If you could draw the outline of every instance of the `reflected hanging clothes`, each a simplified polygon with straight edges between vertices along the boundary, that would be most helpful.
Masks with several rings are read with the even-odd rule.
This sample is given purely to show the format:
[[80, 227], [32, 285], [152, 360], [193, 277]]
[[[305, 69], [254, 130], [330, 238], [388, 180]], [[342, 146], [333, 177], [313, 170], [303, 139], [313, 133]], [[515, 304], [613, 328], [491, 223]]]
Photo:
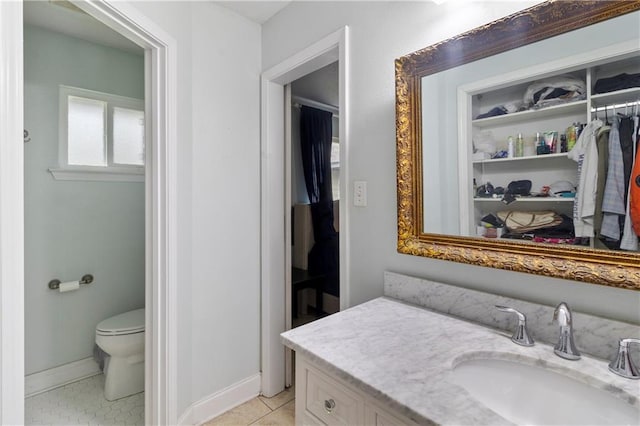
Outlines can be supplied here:
[[573, 216], [575, 237], [583, 237], [590, 238], [594, 236], [594, 217], [596, 210], [596, 196], [598, 176], [598, 155], [596, 137], [598, 131], [604, 123], [601, 120], [597, 119], [586, 125], [576, 143], [576, 144], [568, 154], [568, 158], [578, 162], [578, 184], [574, 203]]
[[594, 218], [594, 226], [595, 234], [594, 247], [596, 248], [605, 249], [609, 248], [600, 240], [602, 239], [601, 230], [603, 218], [603, 213], [602, 208], [605, 184], [608, 173], [609, 155], [608, 145], [609, 139], [609, 135], [611, 127], [607, 119], [605, 123], [599, 130], [596, 136], [598, 156], [598, 174], [596, 194], [596, 202]]
[[601, 229], [601, 239], [610, 249], [618, 249], [621, 236], [620, 218], [626, 214], [625, 199], [624, 164], [621, 146], [620, 147], [619, 124], [618, 118], [614, 116], [609, 135], [609, 158], [607, 176], [602, 204], [603, 217]]
[[629, 173], [626, 183], [627, 194], [626, 203], [626, 213], [623, 228], [623, 233], [620, 245], [620, 249], [631, 251], [639, 251], [638, 238], [633, 229], [631, 214], [631, 202], [632, 176], [632, 171], [634, 167], [636, 152], [636, 137], [638, 126], [638, 122], [637, 118], [631, 117], [626, 117], [622, 120], [625, 125], [624, 134], [621, 127], [621, 141], [623, 148], [623, 156], [626, 144], [631, 154], [629, 160], [629, 164], [625, 164], [625, 171], [628, 165]]
[[[633, 230], [637, 236], [640, 236], [640, 149], [638, 149], [640, 144], [640, 130], [638, 125], [636, 124], [636, 131], [634, 135], [636, 151], [635, 160], [630, 179], [630, 187], [629, 191], [630, 199], [630, 214]], [[638, 123], [638, 117], [635, 117], [637, 123]]]
[[624, 166], [624, 184], [625, 182], [624, 198], [625, 206], [627, 201], [630, 178], [635, 156], [635, 142], [633, 137], [635, 126], [633, 117], [624, 116], [620, 118], [619, 129], [619, 134]]

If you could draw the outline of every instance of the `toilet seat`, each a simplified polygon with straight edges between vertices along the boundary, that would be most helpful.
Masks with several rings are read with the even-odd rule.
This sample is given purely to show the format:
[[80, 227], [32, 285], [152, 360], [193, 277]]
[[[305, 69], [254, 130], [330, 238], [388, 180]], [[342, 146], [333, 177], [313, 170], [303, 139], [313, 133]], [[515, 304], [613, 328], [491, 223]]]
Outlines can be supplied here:
[[100, 322], [96, 327], [96, 334], [104, 336], [113, 336], [140, 333], [145, 331], [145, 310], [142, 308], [117, 315], [106, 319]]

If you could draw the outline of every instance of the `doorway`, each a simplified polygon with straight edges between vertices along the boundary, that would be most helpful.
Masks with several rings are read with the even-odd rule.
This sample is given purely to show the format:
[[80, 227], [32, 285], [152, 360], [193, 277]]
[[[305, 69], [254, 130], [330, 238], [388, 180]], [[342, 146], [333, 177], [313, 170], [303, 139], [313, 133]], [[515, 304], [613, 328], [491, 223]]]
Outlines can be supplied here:
[[[177, 208], [175, 190], [177, 145], [175, 99], [177, 81], [176, 74], [175, 40], [154, 25], [136, 9], [123, 5], [116, 7], [101, 0], [90, 3], [83, 1], [74, 4], [100, 21], [145, 49], [145, 118], [146, 126], [145, 210], [146, 214], [145, 251], [145, 301], [146, 309], [145, 356], [147, 360], [145, 375], [145, 420], [153, 424], [177, 424], [175, 381], [176, 383], [176, 263], [175, 256], [170, 256], [175, 250], [177, 238], [175, 219]], [[2, 142], [0, 146], [0, 245], [0, 300], [2, 304], [0, 372], [3, 378], [0, 390], [1, 424], [24, 424], [24, 265], [23, 128], [23, 17], [22, 2], [0, 2], [0, 36], [4, 42], [0, 50], [1, 83], [0, 100], [2, 107], [0, 134]]]
[[[291, 283], [291, 297], [286, 299], [291, 305], [291, 323], [287, 323], [287, 329], [305, 324], [323, 316], [339, 311], [339, 263], [336, 258], [336, 266], [331, 261], [336, 253], [331, 243], [313, 251], [316, 240], [314, 233], [315, 227], [305, 176], [311, 176], [311, 170], [305, 170], [302, 143], [310, 144], [309, 139], [316, 137], [308, 124], [302, 124], [302, 110], [316, 114], [315, 120], [324, 120], [329, 122], [330, 134], [326, 136], [325, 145], [330, 144], [330, 161], [326, 166], [331, 169], [326, 173], [330, 176], [325, 183], [331, 189], [326, 191], [331, 194], [331, 210], [325, 213], [334, 217], [329, 220], [331, 226], [322, 230], [329, 234], [327, 238], [335, 238], [334, 231], [339, 236], [340, 178], [339, 99], [339, 62], [336, 61], [298, 79], [287, 85], [286, 90], [292, 94], [287, 99], [291, 109], [290, 147], [286, 150], [290, 153], [290, 194], [291, 219], [287, 227], [292, 233], [292, 243], [291, 254], [288, 258], [292, 274]], [[325, 258], [330, 257], [329, 262], [325, 261], [320, 265], [309, 265], [314, 262], [313, 256]], [[307, 169], [312, 168], [310, 154], [306, 161]], [[308, 129], [304, 138], [301, 133], [301, 127]]]
[[[117, 342], [125, 333], [122, 326], [108, 323], [109, 318], [145, 307], [145, 247], [144, 122], [145, 62], [143, 49], [71, 4], [62, 2], [24, 2], [24, 108], [25, 288], [25, 424], [46, 424], [88, 420], [106, 423], [107, 406], [125, 406], [116, 420], [144, 424], [144, 325], [144, 311], [129, 317], [125, 339], [136, 340], [138, 360], [129, 363], [127, 379], [114, 381], [119, 367], [112, 361], [123, 356]], [[97, 337], [98, 324], [111, 336]], [[57, 287], [52, 280], [62, 281]]]
[[[336, 312], [340, 310], [339, 256], [340, 238], [340, 177], [339, 62], [336, 61], [297, 79], [285, 86], [285, 104], [287, 110], [285, 116], [285, 167], [287, 171], [285, 182], [287, 213], [285, 231], [291, 233], [285, 237], [292, 242], [285, 253], [286, 267], [286, 283], [285, 330], [295, 328]], [[286, 349], [285, 362], [285, 387], [291, 387], [295, 381], [294, 367], [295, 355], [290, 349]]]
[[[286, 329], [287, 318], [291, 312], [285, 313], [290, 297], [287, 291], [291, 273], [289, 266], [291, 239], [291, 233], [287, 216], [291, 215], [289, 187], [285, 185], [289, 169], [287, 162], [290, 157], [286, 152], [285, 133], [291, 129], [285, 125], [285, 114], [290, 116], [291, 108], [287, 108], [285, 86], [332, 63], [338, 62], [339, 88], [339, 115], [340, 165], [346, 165], [348, 156], [348, 126], [347, 113], [348, 87], [347, 83], [348, 67], [348, 26], [320, 40], [302, 51], [262, 73], [262, 125], [261, 138], [262, 142], [261, 235], [262, 246], [261, 250], [262, 318], [262, 394], [269, 397], [281, 392], [288, 381], [286, 355], [278, 335]], [[348, 275], [349, 264], [348, 247], [348, 203], [344, 202], [339, 211], [340, 232], [339, 253], [340, 276], [339, 280], [340, 310], [349, 306]], [[348, 181], [348, 170], [342, 167], [340, 177], [340, 200], [349, 200]]]

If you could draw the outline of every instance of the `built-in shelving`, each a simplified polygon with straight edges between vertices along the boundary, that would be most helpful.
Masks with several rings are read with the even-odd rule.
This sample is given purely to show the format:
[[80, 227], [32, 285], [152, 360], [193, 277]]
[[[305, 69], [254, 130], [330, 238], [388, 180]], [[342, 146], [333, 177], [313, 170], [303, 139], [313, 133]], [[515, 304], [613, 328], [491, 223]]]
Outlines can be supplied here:
[[592, 106], [601, 107], [612, 105], [617, 105], [629, 103], [636, 103], [640, 101], [640, 87], [634, 88], [627, 89], [606, 93], [592, 95], [591, 98]]
[[[517, 203], [539, 203], [543, 202], [550, 203], [573, 203], [574, 199], [573, 197], [518, 197], [514, 202], [509, 204], [510, 205]], [[502, 202], [502, 197], [497, 198], [489, 197], [475, 197], [473, 202], [484, 202], [493, 203]]]
[[[609, 78], [624, 72], [632, 72], [640, 61], [637, 55], [631, 56], [625, 53], [622, 57], [612, 55], [610, 61], [604, 62], [600, 61], [597, 67], [587, 63], [577, 64], [567, 61], [567, 68], [574, 77], [583, 79], [588, 87], [583, 100], [480, 119], [473, 118], [480, 112], [486, 111], [499, 105], [516, 104], [532, 82], [540, 81], [540, 76], [529, 73], [523, 69], [521, 78], [512, 78], [513, 84], [508, 86], [494, 79], [488, 79], [484, 87], [482, 81], [474, 84], [460, 110], [463, 116], [460, 121], [467, 128], [462, 137], [470, 144], [461, 151], [467, 158], [468, 170], [461, 184], [466, 187], [460, 191], [465, 194], [468, 211], [461, 215], [461, 230], [471, 233], [485, 215], [505, 210], [541, 211], [550, 210], [572, 217], [574, 197], [518, 197], [508, 205], [502, 201], [503, 196], [489, 197], [476, 197], [470, 187], [474, 181], [478, 186], [490, 183], [495, 187], [507, 187], [511, 181], [530, 180], [533, 195], [556, 182], [567, 181], [575, 187], [578, 183], [578, 163], [570, 159], [567, 152], [506, 158], [482, 159], [473, 159], [470, 143], [477, 134], [494, 141], [496, 151], [506, 150], [507, 141], [520, 133], [524, 138], [525, 148], [529, 154], [536, 144], [538, 134], [553, 131], [563, 135], [575, 123], [588, 123], [596, 117], [604, 117], [602, 112], [606, 106], [610, 117], [614, 116], [611, 107], [617, 107], [618, 113], [633, 112], [636, 105], [640, 105], [640, 87], [619, 90], [607, 93], [592, 94], [593, 85], [601, 78]], [[566, 73], [562, 68], [557, 68], [557, 76]]]
[[556, 117], [562, 115], [568, 115], [582, 112], [586, 113], [587, 107], [587, 100], [582, 100], [559, 105], [551, 106], [544, 108], [534, 109], [486, 118], [472, 120], [472, 124], [479, 128], [485, 128], [495, 126], [499, 126], [507, 124], [514, 124], [534, 120], [539, 120], [552, 117]]
[[533, 161], [542, 161], [559, 158], [567, 158], [567, 152], [563, 153], [559, 153], [547, 154], [531, 156], [518, 157], [504, 158], [486, 159], [480, 160], [474, 160], [472, 164], [490, 164], [510, 162]]

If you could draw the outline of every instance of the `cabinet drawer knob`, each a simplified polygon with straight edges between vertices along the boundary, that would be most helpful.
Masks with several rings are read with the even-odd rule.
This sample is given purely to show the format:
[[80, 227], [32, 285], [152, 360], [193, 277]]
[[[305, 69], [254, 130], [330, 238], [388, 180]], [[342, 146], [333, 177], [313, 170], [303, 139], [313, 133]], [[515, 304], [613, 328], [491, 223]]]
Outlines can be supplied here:
[[334, 399], [324, 400], [324, 407], [327, 413], [332, 413], [336, 405]]

